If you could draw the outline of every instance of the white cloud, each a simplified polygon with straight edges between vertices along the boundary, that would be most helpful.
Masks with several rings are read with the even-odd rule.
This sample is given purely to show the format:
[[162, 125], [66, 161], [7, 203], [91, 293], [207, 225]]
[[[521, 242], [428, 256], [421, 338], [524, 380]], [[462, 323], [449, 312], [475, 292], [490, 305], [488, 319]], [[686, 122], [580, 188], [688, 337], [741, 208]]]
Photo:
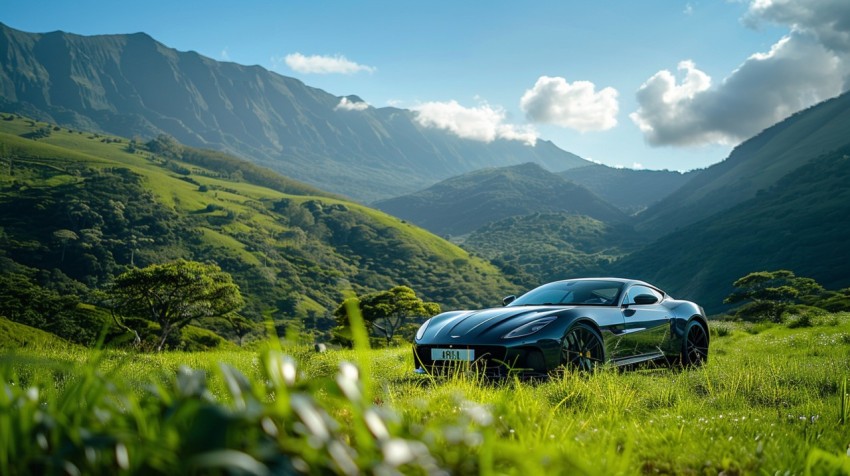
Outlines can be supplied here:
[[484, 103], [477, 107], [467, 108], [453, 100], [446, 102], [429, 102], [421, 104], [413, 108], [418, 123], [424, 127], [430, 127], [447, 130], [462, 138], [488, 142], [498, 139], [515, 140], [524, 142], [529, 145], [536, 145], [537, 133], [532, 127], [509, 124], [505, 123], [506, 114], [504, 110]]
[[712, 86], [711, 78], [689, 61], [682, 61], [678, 67], [681, 74], [681, 83], [669, 70], [660, 71], [646, 81], [637, 92], [639, 109], [629, 117], [641, 129], [650, 145], [699, 145], [712, 143], [735, 144], [780, 121], [795, 112], [841, 93], [843, 89], [843, 78], [847, 71], [847, 64], [808, 35], [793, 33], [774, 44], [769, 52], [754, 54], [717, 86]]
[[225, 61], [230, 61], [231, 59], [229, 53], [229, 48], [226, 47], [221, 50], [220, 54], [220, 58]]
[[642, 170], [644, 169], [644, 165], [640, 163], [634, 161], [631, 168], [635, 170]]
[[369, 105], [365, 102], [361, 101], [350, 101], [347, 97], [343, 97], [334, 109], [336, 110], [353, 111], [362, 111], [368, 109]]
[[[321, 74], [354, 74], [362, 71], [372, 73], [377, 69], [373, 67], [359, 64], [351, 61], [341, 55], [331, 56], [311, 55], [309, 57], [297, 52], [285, 56], [282, 61], [291, 69], [297, 72], [308, 74], [310, 73]], [[273, 65], [279, 65], [281, 60], [280, 58], [272, 58]]]
[[526, 90], [520, 101], [520, 106], [530, 122], [552, 124], [567, 128], [575, 129], [582, 132], [607, 130], [616, 126], [619, 107], [617, 100], [618, 92], [609, 86], [596, 93], [594, 83], [586, 81], [576, 81], [571, 84], [561, 77], [540, 76], [532, 89]]
[[843, 0], [753, 0], [744, 19], [745, 24], [756, 28], [761, 22], [769, 22], [786, 25], [799, 32], [806, 32], [816, 37], [819, 42], [832, 51], [839, 53], [850, 53], [850, 2]]
[[789, 33], [766, 52], [753, 54], [718, 85], [711, 85], [711, 78], [689, 61], [680, 63], [681, 83], [670, 71], [660, 71], [646, 81], [636, 93], [640, 109], [629, 115], [651, 145], [695, 145], [711, 143], [735, 144], [782, 120], [795, 112], [842, 93], [850, 87], [850, 0], [749, 0], [749, 8], [742, 20], [745, 25], [756, 28], [765, 22], [789, 27]]

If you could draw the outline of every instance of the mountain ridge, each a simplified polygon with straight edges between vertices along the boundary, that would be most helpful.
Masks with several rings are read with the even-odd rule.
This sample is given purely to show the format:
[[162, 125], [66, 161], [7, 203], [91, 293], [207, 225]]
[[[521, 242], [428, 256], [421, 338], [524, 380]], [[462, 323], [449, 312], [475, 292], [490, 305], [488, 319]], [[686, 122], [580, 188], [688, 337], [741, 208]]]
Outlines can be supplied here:
[[772, 187], [741, 203], [666, 235], [612, 265], [615, 271], [653, 282], [676, 295], [696, 300], [711, 312], [719, 312], [729, 308], [721, 301], [733, 291], [732, 282], [753, 271], [788, 269], [800, 276], [811, 277], [830, 290], [850, 286], [850, 277], [845, 273], [850, 267], [850, 252], [846, 245], [850, 240], [850, 223], [846, 218], [850, 213], [850, 146], [817, 157], [786, 174]]
[[677, 190], [689, 181], [701, 171], [695, 170], [683, 173], [666, 170], [656, 170], [615, 168], [600, 164], [591, 164], [584, 167], [576, 167], [557, 174], [583, 186], [605, 200], [629, 214], [639, 213]]
[[389, 107], [350, 111], [337, 109], [342, 98], [263, 68], [213, 60], [193, 51], [181, 52], [163, 45], [147, 34], [82, 36], [63, 32], [25, 33], [0, 23], [0, 108], [73, 128], [106, 132], [126, 137], [168, 134], [187, 145], [215, 149], [231, 153], [328, 191], [367, 201], [400, 195], [422, 188], [446, 178], [480, 168], [537, 162], [556, 172], [589, 163], [543, 139], [533, 146], [501, 139], [488, 143], [459, 138], [449, 132], [420, 126], [413, 111]]

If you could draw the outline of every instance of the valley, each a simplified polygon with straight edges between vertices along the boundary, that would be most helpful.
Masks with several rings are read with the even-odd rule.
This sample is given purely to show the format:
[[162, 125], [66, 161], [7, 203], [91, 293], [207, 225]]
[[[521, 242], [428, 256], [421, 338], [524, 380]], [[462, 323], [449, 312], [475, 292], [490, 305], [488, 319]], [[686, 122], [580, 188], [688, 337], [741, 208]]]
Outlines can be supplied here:
[[[850, 94], [847, 90], [850, 12], [846, 2], [759, 1], [706, 3], [546, 2], [534, 8], [512, 3], [339, 3], [317, 6], [309, 2], [59, 4], [10, 3], [0, 15], [2, 23], [17, 15], [22, 29], [0, 25], [0, 474], [301, 474], [850, 475], [850, 389]], [[669, 295], [635, 285], [619, 303], [613, 286], [559, 312], [554, 298], [486, 314], [475, 324], [463, 312], [428, 320], [445, 311], [492, 308], [548, 281], [613, 275], [651, 282]], [[445, 373], [419, 373], [413, 351], [439, 331], [450, 337], [429, 349], [451, 364]], [[507, 338], [522, 359], [503, 357], [499, 379], [479, 373]], [[461, 333], [489, 331], [487, 345], [462, 343]], [[591, 305], [613, 326], [598, 326], [582, 313]], [[618, 369], [610, 362], [625, 349], [637, 357]]]

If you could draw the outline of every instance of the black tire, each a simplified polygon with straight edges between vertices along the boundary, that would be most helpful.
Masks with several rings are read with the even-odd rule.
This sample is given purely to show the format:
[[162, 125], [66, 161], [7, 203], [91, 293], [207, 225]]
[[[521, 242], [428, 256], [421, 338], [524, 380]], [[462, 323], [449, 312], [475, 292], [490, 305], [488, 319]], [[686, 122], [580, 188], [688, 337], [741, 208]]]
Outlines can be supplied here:
[[682, 365], [686, 367], [697, 367], [706, 363], [708, 359], [708, 334], [705, 328], [700, 322], [693, 320], [687, 325], [683, 342], [681, 361]]
[[561, 343], [561, 365], [566, 369], [591, 372], [601, 365], [605, 362], [605, 351], [602, 338], [596, 330], [587, 324], [577, 323], [570, 327], [565, 334]]

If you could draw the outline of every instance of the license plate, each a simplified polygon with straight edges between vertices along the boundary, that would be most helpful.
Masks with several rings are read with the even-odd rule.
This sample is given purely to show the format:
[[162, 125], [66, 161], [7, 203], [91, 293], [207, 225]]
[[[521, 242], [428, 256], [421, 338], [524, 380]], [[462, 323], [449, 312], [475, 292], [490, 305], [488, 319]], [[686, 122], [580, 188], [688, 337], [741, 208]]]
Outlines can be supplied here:
[[474, 349], [443, 349], [435, 348], [431, 350], [431, 358], [435, 361], [439, 360], [448, 361], [467, 361], [471, 362], [475, 360], [474, 353]]

